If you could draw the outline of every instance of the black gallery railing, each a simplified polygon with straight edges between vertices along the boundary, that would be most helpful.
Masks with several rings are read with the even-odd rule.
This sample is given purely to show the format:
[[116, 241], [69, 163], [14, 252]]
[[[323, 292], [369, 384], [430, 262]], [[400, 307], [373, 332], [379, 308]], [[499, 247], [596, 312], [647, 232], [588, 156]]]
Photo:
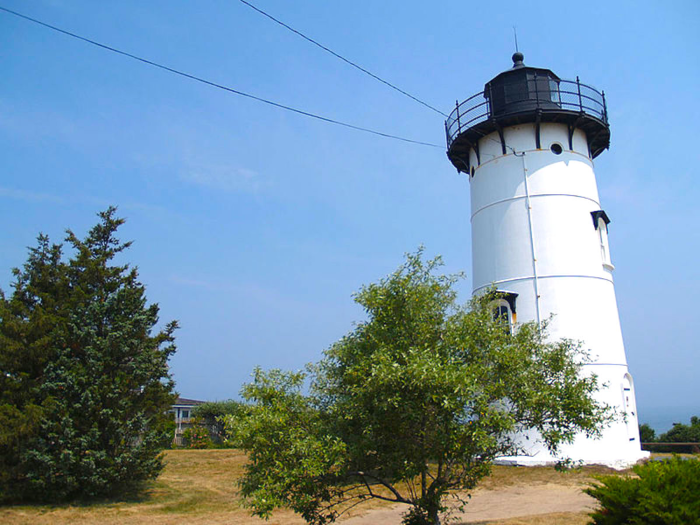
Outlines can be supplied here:
[[541, 110], [543, 112], [569, 112], [586, 114], [608, 125], [605, 95], [592, 87], [581, 83], [578, 78], [574, 81], [539, 78], [535, 77], [517, 82], [498, 84], [499, 93], [490, 93], [488, 97], [486, 92], [480, 92], [458, 104], [445, 121], [447, 144], [448, 149], [461, 133], [494, 117], [498, 118]]

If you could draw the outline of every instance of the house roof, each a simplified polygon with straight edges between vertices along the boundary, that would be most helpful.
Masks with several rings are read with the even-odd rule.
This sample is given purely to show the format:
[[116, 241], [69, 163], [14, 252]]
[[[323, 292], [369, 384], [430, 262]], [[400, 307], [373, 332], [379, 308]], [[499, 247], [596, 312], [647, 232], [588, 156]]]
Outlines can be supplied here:
[[206, 401], [197, 400], [179, 397], [178, 397], [175, 403], [173, 403], [173, 406], [195, 406], [200, 405], [206, 403]]

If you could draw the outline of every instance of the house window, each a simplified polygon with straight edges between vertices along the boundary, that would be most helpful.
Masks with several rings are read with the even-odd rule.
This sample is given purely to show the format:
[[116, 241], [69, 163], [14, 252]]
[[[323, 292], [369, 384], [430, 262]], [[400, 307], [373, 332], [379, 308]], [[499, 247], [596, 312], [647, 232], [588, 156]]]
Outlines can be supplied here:
[[610, 270], [615, 269], [611, 262], [608, 234], [608, 224], [611, 222], [606, 213], [602, 210], [597, 211], [591, 212], [593, 218], [594, 226], [597, 231], [601, 254], [602, 263], [605, 268]]
[[190, 411], [188, 410], [182, 410], [181, 413], [181, 418], [184, 419], [189, 419], [190, 415]]

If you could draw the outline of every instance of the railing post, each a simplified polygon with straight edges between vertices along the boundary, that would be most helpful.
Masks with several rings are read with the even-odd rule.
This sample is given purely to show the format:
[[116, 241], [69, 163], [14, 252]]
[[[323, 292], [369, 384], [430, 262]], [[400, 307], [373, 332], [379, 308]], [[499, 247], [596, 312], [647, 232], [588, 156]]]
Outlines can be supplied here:
[[461, 131], [461, 127], [459, 109], [459, 102], [460, 101], [456, 100], [456, 111], [458, 127], [457, 129], [458, 135]]
[[580, 81], [578, 75], [576, 78], [577, 88], [579, 100], [580, 112], [583, 113], [582, 99], [581, 94]]
[[604, 123], [608, 124], [607, 107], [604, 90], [601, 92], [603, 104], [603, 117]]

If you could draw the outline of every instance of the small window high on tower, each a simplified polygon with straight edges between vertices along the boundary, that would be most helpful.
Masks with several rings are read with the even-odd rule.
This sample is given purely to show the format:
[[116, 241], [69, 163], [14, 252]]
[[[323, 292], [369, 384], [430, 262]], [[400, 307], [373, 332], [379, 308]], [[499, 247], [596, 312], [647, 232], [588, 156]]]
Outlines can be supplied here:
[[611, 261], [608, 236], [608, 224], [611, 222], [606, 213], [602, 210], [591, 212], [593, 219], [595, 229], [597, 230], [600, 246], [602, 262], [605, 268], [610, 270], [615, 269]]

